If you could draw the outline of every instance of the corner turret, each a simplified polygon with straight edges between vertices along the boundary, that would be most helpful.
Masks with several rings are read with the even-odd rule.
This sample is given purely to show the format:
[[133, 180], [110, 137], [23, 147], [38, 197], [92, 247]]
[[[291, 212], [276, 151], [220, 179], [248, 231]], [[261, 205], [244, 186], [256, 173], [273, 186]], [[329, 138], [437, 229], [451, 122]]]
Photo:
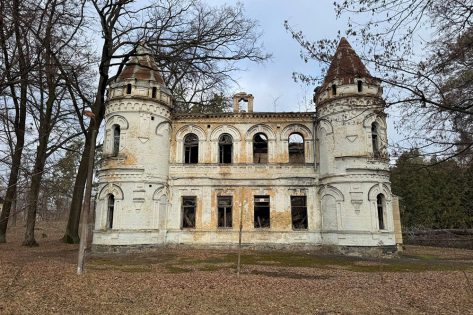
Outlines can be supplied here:
[[109, 88], [108, 100], [125, 99], [133, 98], [144, 99], [154, 101], [171, 108], [172, 106], [172, 98], [170, 90], [166, 86], [150, 50], [145, 44], [140, 43], [136, 50], [136, 54], [130, 57], [129, 61], [125, 65], [123, 69]]
[[381, 97], [382, 93], [382, 89], [380, 85], [380, 80], [371, 75], [359, 57], [349, 43], [346, 38], [342, 37], [328, 70], [322, 85], [316, 89], [314, 100], [318, 107], [324, 106], [330, 100], [338, 98], [350, 97], [363, 95], [364, 96], [368, 95], [377, 97]]

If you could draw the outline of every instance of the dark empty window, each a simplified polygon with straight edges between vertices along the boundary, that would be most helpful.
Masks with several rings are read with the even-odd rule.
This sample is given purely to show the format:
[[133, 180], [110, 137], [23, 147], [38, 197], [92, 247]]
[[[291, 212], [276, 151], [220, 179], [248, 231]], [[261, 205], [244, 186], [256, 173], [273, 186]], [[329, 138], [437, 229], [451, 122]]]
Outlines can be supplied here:
[[293, 229], [307, 229], [308, 227], [307, 211], [306, 196], [291, 196], [291, 209], [292, 225]]
[[157, 89], [158, 88], [154, 87], [152, 89], [152, 98], [156, 98], [157, 94]]
[[219, 141], [219, 163], [223, 163], [225, 164], [232, 163], [232, 137], [228, 134], [224, 134], [220, 136]]
[[363, 82], [360, 80], [358, 80], [357, 83], [358, 88], [358, 92], [362, 92], [363, 88]]
[[221, 228], [231, 228], [232, 226], [232, 197], [228, 196], [220, 196], [217, 198], [218, 206], [218, 227]]
[[184, 163], [189, 164], [193, 164], [198, 163], [198, 153], [199, 141], [198, 136], [192, 133], [187, 135], [186, 135], [184, 139], [184, 155], [185, 153]]
[[385, 213], [385, 199], [383, 194], [378, 194], [377, 197], [377, 208], [379, 229], [384, 231], [385, 227], [384, 217]]
[[131, 84], [127, 84], [126, 94], [131, 94], [132, 89], [132, 85]]
[[373, 122], [371, 126], [372, 143], [373, 153], [374, 157], [377, 158], [380, 156], [379, 147], [378, 127], [378, 126], [376, 122]]
[[113, 223], [114, 209], [115, 199], [113, 194], [109, 194], [108, 196], [107, 205], [107, 215], [106, 228], [108, 229], [112, 229], [113, 227]]
[[183, 213], [182, 222], [182, 227], [185, 228], [195, 228], [196, 208], [196, 197], [194, 196], [188, 196], [184, 197], [183, 195], [182, 200], [182, 215]]
[[119, 151], [120, 141], [120, 126], [118, 125], [114, 125], [113, 130], [113, 152], [112, 152], [114, 156], [118, 155]]
[[267, 163], [268, 161], [268, 140], [267, 136], [263, 133], [258, 133], [254, 136], [253, 141], [253, 162], [256, 163]]
[[337, 93], [337, 87], [334, 83], [332, 86], [332, 95], [336, 95]]
[[294, 133], [289, 136], [288, 146], [289, 156], [289, 163], [305, 163], [304, 144], [304, 140], [303, 136], [297, 133]]
[[269, 228], [270, 226], [270, 197], [268, 196], [254, 196], [254, 227], [257, 228]]

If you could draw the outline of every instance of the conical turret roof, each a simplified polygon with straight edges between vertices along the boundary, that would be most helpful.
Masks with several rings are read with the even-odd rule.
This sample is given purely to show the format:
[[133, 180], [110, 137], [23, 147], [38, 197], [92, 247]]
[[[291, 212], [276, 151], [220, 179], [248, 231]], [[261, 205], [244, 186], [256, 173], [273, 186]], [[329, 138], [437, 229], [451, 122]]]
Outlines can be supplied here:
[[164, 85], [164, 81], [160, 73], [156, 63], [149, 48], [142, 43], [140, 43], [136, 50], [136, 55], [130, 57], [129, 61], [126, 64], [122, 71], [118, 76], [117, 81], [127, 80], [131, 79], [155, 81], [160, 84]]
[[353, 84], [355, 78], [366, 78], [371, 79], [373, 78], [359, 57], [349, 43], [345, 37], [342, 37], [328, 70], [321, 88], [321, 90], [325, 90], [332, 81], [336, 79], [341, 83], [338, 84]]

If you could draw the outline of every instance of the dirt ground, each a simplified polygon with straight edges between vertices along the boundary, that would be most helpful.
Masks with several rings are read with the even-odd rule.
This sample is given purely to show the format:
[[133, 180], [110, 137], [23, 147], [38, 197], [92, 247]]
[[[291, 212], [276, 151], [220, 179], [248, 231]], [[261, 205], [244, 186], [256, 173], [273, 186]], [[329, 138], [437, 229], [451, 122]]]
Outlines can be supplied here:
[[8, 243], [0, 245], [0, 314], [242, 314], [382, 314], [473, 314], [473, 251], [469, 250], [408, 246], [400, 258], [390, 259], [371, 259], [336, 256], [321, 252], [245, 251], [242, 256], [242, 274], [238, 278], [235, 272], [237, 252], [229, 250], [206, 250], [168, 249], [153, 253], [121, 255], [89, 255], [86, 262], [86, 274], [81, 276], [76, 275], [78, 246], [59, 242], [65, 223], [39, 224], [36, 234], [41, 246], [36, 248], [21, 247], [24, 227], [11, 228], [7, 237]]

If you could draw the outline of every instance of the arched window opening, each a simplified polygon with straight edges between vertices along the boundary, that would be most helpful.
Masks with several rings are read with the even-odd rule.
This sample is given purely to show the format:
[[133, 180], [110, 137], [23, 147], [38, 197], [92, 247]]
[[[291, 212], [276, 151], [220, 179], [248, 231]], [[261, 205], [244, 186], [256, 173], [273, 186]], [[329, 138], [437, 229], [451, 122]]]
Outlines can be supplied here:
[[132, 85], [131, 84], [127, 84], [126, 94], [131, 94], [132, 89]]
[[109, 194], [108, 196], [107, 209], [107, 215], [106, 228], [108, 229], [112, 229], [113, 227], [113, 220], [115, 203], [115, 199], [113, 194]]
[[113, 152], [112, 152], [114, 156], [117, 156], [119, 152], [120, 142], [120, 126], [118, 125], [114, 125], [113, 132]]
[[358, 88], [358, 92], [362, 92], [363, 88], [363, 82], [360, 80], [357, 81]]
[[379, 145], [378, 126], [376, 122], [373, 122], [371, 126], [372, 143], [373, 153], [374, 158], [380, 158]]
[[337, 93], [337, 87], [334, 83], [331, 88], [332, 88], [332, 95], [336, 95]]
[[294, 133], [289, 136], [288, 143], [289, 159], [289, 163], [305, 163], [304, 141], [304, 139], [302, 135], [298, 133]]
[[219, 163], [228, 164], [232, 163], [232, 151], [233, 143], [232, 137], [228, 134], [224, 134], [220, 136], [219, 141]]
[[268, 161], [268, 140], [267, 136], [263, 133], [258, 133], [254, 136], [253, 141], [253, 162], [256, 163], [267, 163]]
[[385, 219], [384, 221], [385, 213], [385, 198], [383, 194], [378, 194], [377, 197], [377, 205], [378, 223], [380, 231], [385, 229]]
[[199, 140], [196, 134], [191, 133], [187, 135], [186, 135], [184, 139], [184, 152], [185, 156], [184, 161], [185, 164], [194, 164], [198, 163], [198, 154]]
[[157, 96], [157, 89], [158, 88], [154, 87], [152, 89], [152, 98], [156, 98]]

